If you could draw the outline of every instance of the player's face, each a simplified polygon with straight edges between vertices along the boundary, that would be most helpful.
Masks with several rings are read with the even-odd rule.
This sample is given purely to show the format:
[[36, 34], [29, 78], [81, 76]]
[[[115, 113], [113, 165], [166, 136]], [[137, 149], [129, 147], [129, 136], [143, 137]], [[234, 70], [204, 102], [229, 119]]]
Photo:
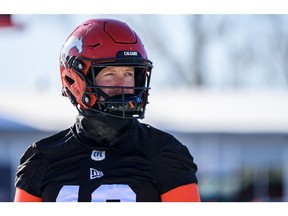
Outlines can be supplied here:
[[[96, 77], [96, 85], [99, 86], [116, 86], [121, 87], [125, 86], [130, 87], [134, 87], [135, 85], [135, 77], [134, 79], [135, 74], [134, 67], [114, 66], [108, 66], [99, 72], [99, 73]], [[107, 95], [112, 96], [122, 93], [122, 88], [104, 88], [102, 89]], [[131, 89], [125, 89], [124, 87], [123, 92], [126, 94], [133, 94], [135, 90]]]

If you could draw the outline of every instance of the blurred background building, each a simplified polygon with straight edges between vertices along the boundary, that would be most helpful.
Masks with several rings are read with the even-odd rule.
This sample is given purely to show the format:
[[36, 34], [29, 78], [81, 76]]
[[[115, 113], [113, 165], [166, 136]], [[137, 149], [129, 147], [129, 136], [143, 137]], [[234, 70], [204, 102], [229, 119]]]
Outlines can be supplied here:
[[150, 102], [147, 107], [146, 117], [143, 121], [171, 133], [187, 146], [194, 157], [199, 169], [197, 174], [202, 201], [236, 202], [247, 201], [288, 201], [288, 112], [288, 15], [108, 15], [42, 15], [14, 14], [12, 15], [0, 15], [0, 75], [0, 201], [12, 201], [15, 192], [14, 185], [15, 173], [21, 155], [31, 143], [72, 125], [77, 112], [67, 99], [61, 96], [61, 85], [58, 62], [60, 50], [65, 40], [73, 29], [84, 20], [97, 17], [108, 17], [120, 19], [128, 23], [140, 36], [154, 65], [152, 76]]

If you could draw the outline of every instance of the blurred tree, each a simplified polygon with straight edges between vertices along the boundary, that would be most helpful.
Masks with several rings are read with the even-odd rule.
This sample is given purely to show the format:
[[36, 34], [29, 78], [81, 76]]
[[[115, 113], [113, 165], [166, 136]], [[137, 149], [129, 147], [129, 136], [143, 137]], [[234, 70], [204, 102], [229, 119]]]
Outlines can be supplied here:
[[[284, 27], [288, 20], [288, 15], [198, 15], [140, 15], [137, 20], [130, 15], [130, 21], [139, 29], [142, 34], [143, 38], [149, 39], [149, 43], [167, 65], [168, 71], [164, 71], [168, 78], [169, 85], [183, 85], [191, 87], [246, 88], [285, 88], [288, 84], [288, 29]], [[180, 51], [174, 48], [177, 46], [182, 46], [182, 51], [186, 53], [187, 58], [181, 56]], [[183, 19], [175, 19], [181, 16]], [[178, 55], [174, 53], [178, 51]]]
[[283, 83], [287, 88], [288, 86], [288, 35], [288, 31], [287, 26], [288, 16], [286, 15], [267, 15], [267, 16], [269, 23], [268, 23], [271, 30], [271, 33], [269, 34], [270, 38], [269, 39], [270, 43], [268, 44], [269, 48], [270, 50], [271, 48], [270, 57], [274, 60], [272, 60], [274, 68], [271, 75], [270, 74], [270, 79], [273, 79], [273, 76], [277, 75], [277, 71], [279, 77], [283, 77]]

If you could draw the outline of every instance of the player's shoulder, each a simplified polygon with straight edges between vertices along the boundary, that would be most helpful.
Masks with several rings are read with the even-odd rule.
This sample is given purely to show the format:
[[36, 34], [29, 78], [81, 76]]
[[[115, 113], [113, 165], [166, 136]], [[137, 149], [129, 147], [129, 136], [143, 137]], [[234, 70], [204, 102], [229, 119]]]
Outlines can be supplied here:
[[140, 127], [141, 133], [148, 137], [151, 141], [151, 139], [161, 140], [167, 142], [167, 140], [171, 140], [177, 141], [175, 137], [170, 133], [166, 131], [162, 130], [151, 125], [146, 123], [140, 123]]
[[177, 156], [180, 152], [181, 155], [188, 155], [188, 150], [186, 146], [171, 133], [167, 131], [157, 128], [148, 124], [145, 124], [141, 123], [140, 128], [140, 132], [136, 135], [135, 139], [137, 139], [139, 148], [140, 150], [140, 148], [147, 153], [152, 155], [153, 156], [157, 156], [166, 157], [167, 153], [172, 154], [176, 154]]
[[139, 124], [141, 129], [148, 133], [153, 133], [162, 135], [173, 136], [168, 132], [163, 130], [155, 127], [147, 123], [142, 123], [142, 122]]
[[68, 128], [53, 134], [47, 137], [41, 139], [37, 141], [33, 144], [34, 147], [38, 149], [39, 152], [47, 157], [47, 158], [56, 156], [55, 154], [67, 151], [67, 148], [73, 147], [72, 143], [76, 141], [72, 128]]
[[64, 130], [63, 130], [59, 132], [51, 134], [50, 136], [43, 138], [35, 142], [35, 145], [39, 147], [45, 146], [47, 145], [51, 146], [52, 145], [56, 145], [60, 142], [61, 143], [68, 138], [69, 139], [71, 135], [68, 134], [71, 134], [71, 129], [69, 128]]

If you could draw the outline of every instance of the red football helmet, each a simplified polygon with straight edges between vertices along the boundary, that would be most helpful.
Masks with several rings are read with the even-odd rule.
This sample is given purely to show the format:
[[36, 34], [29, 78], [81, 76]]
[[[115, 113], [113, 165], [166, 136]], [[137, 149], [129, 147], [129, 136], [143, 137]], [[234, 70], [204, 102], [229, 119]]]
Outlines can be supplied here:
[[[77, 27], [70, 35], [67, 39], [62, 48], [60, 56], [60, 71], [62, 83], [62, 91], [63, 95], [69, 97], [73, 105], [75, 105], [81, 114], [88, 115], [92, 115], [96, 112], [100, 112], [117, 117], [126, 118], [144, 118], [145, 109], [148, 102], [148, 95], [150, 79], [152, 67], [152, 63], [148, 58], [144, 47], [138, 35], [125, 23], [117, 20], [109, 19], [92, 19], [84, 22]], [[107, 66], [130, 66], [134, 67], [135, 73], [135, 87], [125, 87], [105, 86], [105, 88], [122, 88], [122, 94], [110, 97], [101, 90], [102, 87], [96, 85], [95, 78], [100, 71]], [[123, 90], [127, 88], [134, 88], [134, 94], [125, 94]], [[99, 100], [101, 95], [103, 99]]]

